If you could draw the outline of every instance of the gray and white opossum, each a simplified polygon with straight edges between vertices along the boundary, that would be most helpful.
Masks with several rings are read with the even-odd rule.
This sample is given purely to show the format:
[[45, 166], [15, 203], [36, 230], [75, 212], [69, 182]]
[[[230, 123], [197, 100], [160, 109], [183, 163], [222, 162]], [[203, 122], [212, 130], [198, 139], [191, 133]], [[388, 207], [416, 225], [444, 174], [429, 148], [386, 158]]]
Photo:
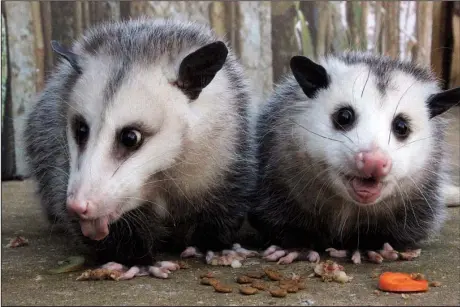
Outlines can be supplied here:
[[185, 21], [140, 18], [135, 20], [102, 24], [91, 29], [70, 48], [52, 41], [53, 50], [63, 58], [51, 76], [28, 118], [24, 134], [28, 159], [37, 183], [42, 205], [50, 221], [63, 223], [69, 233], [95, 253], [96, 264], [109, 262], [109, 267], [133, 264], [136, 274], [146, 274], [146, 268], [155, 276], [164, 277], [176, 266], [164, 262], [152, 268], [137, 265], [151, 265], [157, 251], [186, 249], [184, 256], [230, 248], [243, 222], [256, 181], [255, 144], [250, 122], [254, 105], [249, 89], [250, 84], [230, 47], [206, 25]]
[[364, 252], [370, 261], [379, 263], [385, 259], [413, 258], [419, 255], [421, 242], [439, 230], [445, 218], [444, 186], [448, 186], [445, 134], [446, 122], [440, 115], [460, 102], [460, 88], [442, 91], [432, 73], [426, 68], [382, 56], [356, 52], [346, 52], [339, 55], [325, 55], [318, 64], [306, 57], [294, 56], [290, 62], [291, 73], [282, 80], [262, 110], [257, 123], [257, 141], [261, 144], [258, 154], [260, 178], [257, 187], [258, 195], [257, 204], [250, 210], [249, 221], [259, 232], [267, 249], [264, 253], [266, 259], [286, 264], [296, 260], [319, 261], [318, 251], [325, 250], [333, 257], [350, 257], [354, 263], [360, 263]]

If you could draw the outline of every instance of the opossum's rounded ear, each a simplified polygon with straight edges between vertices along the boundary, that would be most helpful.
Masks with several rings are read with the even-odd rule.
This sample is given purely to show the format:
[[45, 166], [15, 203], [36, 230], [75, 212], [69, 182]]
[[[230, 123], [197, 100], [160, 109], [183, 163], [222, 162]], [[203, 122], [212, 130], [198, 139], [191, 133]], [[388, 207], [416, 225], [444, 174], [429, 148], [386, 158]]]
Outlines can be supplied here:
[[445, 112], [454, 106], [460, 104], [460, 87], [446, 90], [436, 94], [430, 96], [427, 103], [430, 111], [430, 119]]
[[51, 46], [54, 52], [55, 52], [64, 57], [79, 74], [81, 73], [81, 69], [79, 65], [78, 64], [78, 56], [59, 43], [58, 41], [52, 40], [51, 42]]
[[303, 56], [295, 56], [291, 58], [290, 65], [291, 70], [295, 78], [301, 87], [304, 92], [309, 98], [313, 98], [318, 90], [323, 88], [324, 89], [328, 87], [330, 82], [329, 77], [325, 68], [321, 65], [317, 64], [308, 58]]
[[197, 50], [187, 55], [182, 61], [180, 65], [178, 79], [175, 84], [192, 100], [195, 100], [199, 96], [201, 92], [213, 79], [217, 73], [223, 66], [226, 60], [228, 54], [228, 50], [225, 44], [221, 40], [204, 46]]

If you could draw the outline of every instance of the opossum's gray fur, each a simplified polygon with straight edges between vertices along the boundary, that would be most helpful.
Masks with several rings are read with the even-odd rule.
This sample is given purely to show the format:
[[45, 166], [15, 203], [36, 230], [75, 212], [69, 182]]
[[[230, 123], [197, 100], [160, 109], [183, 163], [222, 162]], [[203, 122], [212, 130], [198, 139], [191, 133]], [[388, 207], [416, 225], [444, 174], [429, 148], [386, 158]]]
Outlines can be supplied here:
[[[438, 232], [445, 218], [445, 205], [442, 188], [449, 180], [446, 170], [448, 164], [446, 160], [447, 147], [444, 138], [447, 122], [440, 116], [431, 119], [435, 143], [421, 181], [416, 183], [423, 192], [423, 197], [419, 190], [405, 191], [409, 197], [402, 201], [399, 195], [386, 202], [394, 202], [392, 207], [383, 206], [379, 209], [374, 206], [358, 209], [356, 205], [347, 205], [330, 187], [327, 176], [317, 176], [328, 166], [321, 161], [315, 161], [308, 154], [300, 159], [296, 155], [300, 147], [291, 135], [295, 124], [288, 120], [301, 112], [309, 112], [309, 105], [319, 102], [307, 97], [292, 74], [288, 74], [279, 84], [260, 113], [257, 125], [257, 140], [260, 145], [258, 156], [259, 165], [258, 198], [249, 215], [249, 221], [259, 232], [265, 245], [275, 244], [285, 248], [311, 248], [321, 252], [330, 247], [349, 250], [378, 250], [387, 242], [396, 248], [408, 248], [416, 246], [419, 242]], [[376, 77], [379, 91], [384, 94], [391, 71], [399, 70], [410, 74], [419, 81], [432, 83], [437, 81], [430, 71], [412, 64], [394, 60], [381, 56], [351, 52], [334, 56], [349, 65], [359, 63], [367, 65], [371, 74]]]
[[[38, 192], [44, 210], [52, 223], [63, 222], [69, 232], [91, 245], [95, 245], [93, 250], [97, 250], [99, 262], [115, 261], [138, 264], [142, 262], [150, 263], [156, 251], [178, 242], [178, 249], [190, 244], [196, 246], [202, 251], [226, 248], [234, 244], [235, 235], [242, 223], [255, 182], [254, 140], [249, 128], [250, 98], [248, 83], [244, 76], [242, 67], [237, 61], [230, 47], [229, 52], [222, 70], [230, 82], [229, 91], [236, 97], [234, 108], [237, 114], [239, 130], [233, 137], [238, 143], [232, 164], [226, 170], [222, 170], [222, 180], [219, 186], [194, 196], [187, 205], [180, 193], [165, 196], [175, 216], [175, 225], [170, 221], [161, 221], [149, 207], [138, 209], [143, 213], [136, 216], [127, 215], [124, 219], [110, 226], [110, 235], [101, 242], [90, 242], [80, 236], [80, 230], [77, 221], [70, 221], [65, 210], [67, 184], [69, 168], [67, 149], [66, 124], [67, 100], [79, 76], [66, 60], [61, 61], [51, 76], [32, 111], [28, 117], [24, 134], [30, 167], [38, 184]], [[113, 67], [113, 76], [107, 88], [106, 99], [110, 102], [110, 95], [123, 81], [126, 71], [132, 63], [154, 63], [166, 55], [171, 59], [177, 56], [182, 52], [220, 40], [209, 27], [197, 23], [168, 20], [139, 19], [122, 22], [107, 23], [91, 29], [73, 46], [73, 51], [81, 55], [114, 55], [119, 61], [118, 67]], [[200, 207], [201, 211], [195, 212], [191, 209]]]

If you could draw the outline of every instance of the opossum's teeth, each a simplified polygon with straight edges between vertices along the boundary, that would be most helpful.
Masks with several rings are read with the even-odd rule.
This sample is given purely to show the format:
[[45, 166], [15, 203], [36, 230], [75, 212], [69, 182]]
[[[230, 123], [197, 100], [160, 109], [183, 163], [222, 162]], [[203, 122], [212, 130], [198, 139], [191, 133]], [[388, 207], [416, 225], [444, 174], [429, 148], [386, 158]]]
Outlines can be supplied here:
[[346, 258], [348, 254], [348, 251], [346, 250], [337, 250], [333, 248], [329, 248], [324, 251], [328, 252], [330, 257], [339, 258]]
[[369, 251], [368, 250], [367, 255], [370, 261], [374, 263], [381, 264], [383, 261], [383, 256], [378, 253], [374, 251]]
[[398, 252], [394, 250], [392, 246], [388, 243], [386, 243], [383, 245], [383, 249], [378, 251], [378, 252], [384, 259], [389, 260], [397, 260], [399, 257]]
[[199, 251], [196, 247], [190, 246], [191, 247], [187, 247], [181, 254], [180, 257], [183, 258], [187, 258], [194, 257], [199, 258], [203, 257], [203, 254], [199, 252]]
[[360, 264], [361, 262], [361, 254], [359, 250], [355, 250], [357, 251], [354, 251], [352, 257], [351, 256], [351, 261], [355, 264]]

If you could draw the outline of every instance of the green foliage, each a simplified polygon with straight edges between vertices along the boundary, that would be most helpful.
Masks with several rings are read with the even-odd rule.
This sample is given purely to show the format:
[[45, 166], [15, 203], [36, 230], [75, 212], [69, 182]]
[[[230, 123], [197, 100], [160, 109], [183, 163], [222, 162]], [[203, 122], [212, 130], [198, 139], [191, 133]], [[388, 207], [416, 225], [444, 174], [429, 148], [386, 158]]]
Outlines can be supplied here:
[[311, 38], [310, 32], [305, 20], [303, 13], [300, 8], [300, 4], [298, 0], [295, 3], [295, 7], [297, 12], [297, 16], [296, 23], [300, 21], [301, 27], [301, 38], [302, 52], [304, 56], [313, 57], [314, 57], [314, 51]]

